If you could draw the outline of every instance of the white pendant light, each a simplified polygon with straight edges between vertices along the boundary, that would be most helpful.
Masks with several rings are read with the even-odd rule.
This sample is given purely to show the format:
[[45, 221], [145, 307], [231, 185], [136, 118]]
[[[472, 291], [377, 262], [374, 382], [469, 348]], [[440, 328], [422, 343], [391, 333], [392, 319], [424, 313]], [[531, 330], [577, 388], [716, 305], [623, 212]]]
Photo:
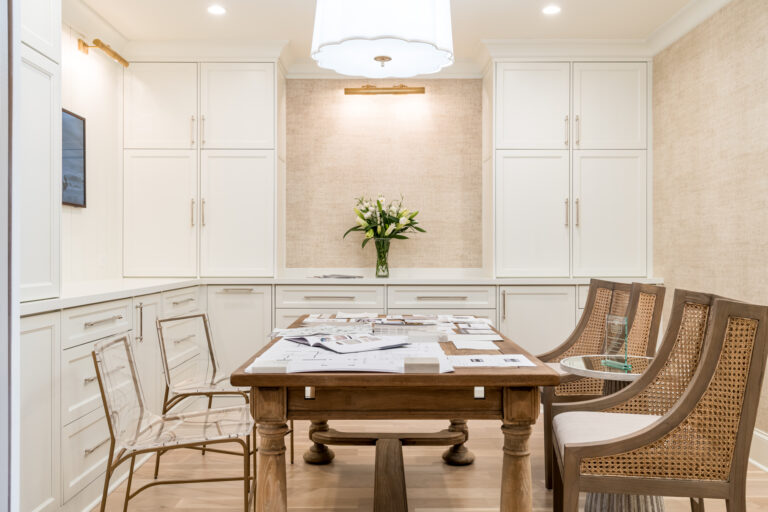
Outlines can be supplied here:
[[404, 78], [422, 74], [435, 73], [454, 63], [451, 25], [450, 0], [317, 0], [311, 56], [320, 67], [330, 69], [345, 75], [373, 78]]

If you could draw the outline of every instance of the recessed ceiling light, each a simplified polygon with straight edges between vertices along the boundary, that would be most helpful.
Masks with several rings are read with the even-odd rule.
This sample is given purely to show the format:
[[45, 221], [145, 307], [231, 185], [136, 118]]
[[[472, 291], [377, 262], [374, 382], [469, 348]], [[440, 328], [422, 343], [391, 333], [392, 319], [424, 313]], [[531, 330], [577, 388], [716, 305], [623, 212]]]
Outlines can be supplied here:
[[542, 9], [542, 13], [546, 15], [554, 15], [558, 14], [562, 11], [561, 10], [560, 6], [552, 4], [547, 6]]
[[212, 4], [214, 5], [209, 6], [207, 10], [210, 14], [215, 15], [222, 15], [226, 13], [226, 9], [220, 5], [216, 4]]

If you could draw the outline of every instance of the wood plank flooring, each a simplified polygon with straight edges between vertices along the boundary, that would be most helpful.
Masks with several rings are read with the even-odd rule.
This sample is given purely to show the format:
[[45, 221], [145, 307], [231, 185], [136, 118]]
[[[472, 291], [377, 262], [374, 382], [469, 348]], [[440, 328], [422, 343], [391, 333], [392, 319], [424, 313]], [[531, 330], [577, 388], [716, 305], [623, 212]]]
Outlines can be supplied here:
[[[473, 421], [469, 422], [470, 438], [467, 446], [476, 454], [475, 464], [465, 467], [451, 467], [444, 464], [440, 456], [444, 447], [405, 447], [404, 454], [409, 508], [410, 512], [489, 512], [498, 510], [502, 454], [502, 437], [499, 421]], [[336, 457], [332, 464], [325, 466], [311, 466], [304, 463], [301, 456], [308, 446], [308, 422], [296, 421], [296, 463], [287, 469], [289, 508], [290, 512], [344, 512], [371, 511], [373, 507], [374, 461], [375, 447], [333, 447]], [[194, 511], [242, 511], [242, 484], [235, 482], [216, 483], [160, 486], [149, 489], [130, 501], [129, 510], [133, 512], [153, 512], [161, 510]], [[237, 457], [209, 453], [204, 456], [193, 450], [179, 450], [161, 457], [160, 478], [196, 478], [213, 475], [220, 476], [241, 474], [242, 464]], [[543, 487], [543, 431], [540, 421], [535, 427], [531, 445], [533, 476], [534, 510], [543, 512], [552, 510], [552, 494]], [[393, 422], [333, 421], [332, 426], [341, 430], [377, 431], [431, 431], [447, 427], [448, 421], [399, 421]], [[768, 512], [768, 473], [750, 465], [747, 488], [748, 498], [747, 509], [751, 512]], [[151, 480], [154, 461], [150, 461], [138, 470], [134, 478], [133, 490]], [[125, 483], [109, 497], [107, 511], [122, 511]], [[688, 499], [666, 498], [666, 512], [689, 512]], [[705, 507], [708, 512], [725, 511], [724, 501], [708, 500]]]

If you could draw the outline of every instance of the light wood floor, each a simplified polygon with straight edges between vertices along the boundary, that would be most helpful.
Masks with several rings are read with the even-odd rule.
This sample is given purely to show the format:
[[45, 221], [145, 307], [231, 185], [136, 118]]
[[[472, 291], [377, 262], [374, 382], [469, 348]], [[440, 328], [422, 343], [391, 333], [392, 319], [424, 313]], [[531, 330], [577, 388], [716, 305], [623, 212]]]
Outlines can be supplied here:
[[[502, 438], [499, 421], [469, 421], [470, 439], [467, 446], [476, 454], [474, 465], [459, 468], [446, 466], [441, 459], [442, 447], [405, 447], [404, 455], [410, 512], [484, 512], [498, 510], [502, 452]], [[373, 503], [374, 447], [333, 447], [337, 458], [329, 466], [311, 466], [304, 463], [301, 456], [309, 445], [307, 437], [308, 422], [296, 422], [296, 463], [287, 469], [289, 510], [296, 512], [322, 511], [335, 512], [370, 511]], [[190, 511], [242, 511], [242, 484], [235, 482], [194, 484], [153, 487], [130, 501], [129, 511], [136, 512], [167, 510]], [[192, 450], [180, 450], [162, 456], [160, 478], [192, 478], [211, 475], [221, 476], [242, 474], [242, 463], [237, 457], [209, 453], [204, 456]], [[531, 444], [535, 511], [551, 511], [553, 495], [543, 487], [543, 435], [540, 421], [535, 428]], [[333, 421], [332, 426], [340, 430], [363, 430], [422, 431], [439, 430], [447, 426], [447, 422], [431, 421], [362, 422], [358, 421]], [[768, 474], [750, 465], [747, 490], [749, 498], [747, 508], [750, 512], [768, 512]], [[138, 470], [134, 479], [134, 489], [151, 480], [154, 463], [150, 461]], [[121, 511], [125, 483], [109, 497], [107, 511]], [[690, 511], [688, 499], [666, 499], [666, 512]], [[707, 512], [725, 511], [724, 501], [711, 500], [706, 503]]]

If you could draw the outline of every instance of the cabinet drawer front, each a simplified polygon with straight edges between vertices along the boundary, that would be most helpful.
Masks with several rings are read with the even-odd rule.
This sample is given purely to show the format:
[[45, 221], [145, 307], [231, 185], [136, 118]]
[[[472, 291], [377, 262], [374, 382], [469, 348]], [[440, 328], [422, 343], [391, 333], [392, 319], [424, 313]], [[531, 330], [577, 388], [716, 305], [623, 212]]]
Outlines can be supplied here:
[[163, 328], [163, 341], [165, 348], [168, 365], [168, 367], [172, 369], [178, 366], [182, 363], [195, 357], [207, 358], [207, 341], [202, 323], [199, 319], [189, 319], [176, 322], [176, 321], [165, 324]]
[[163, 302], [163, 317], [165, 318], [182, 315], [191, 312], [204, 310], [204, 304], [202, 304], [200, 291], [199, 287], [191, 287], [182, 289], [163, 292], [162, 296]]
[[61, 445], [62, 449], [61, 467], [64, 501], [66, 502], [81, 490], [105, 472], [110, 446], [110, 439], [108, 427], [103, 410], [97, 410], [62, 429]]
[[388, 288], [388, 307], [393, 308], [409, 308], [413, 309], [442, 308], [458, 309], [471, 308], [495, 308], [496, 304], [495, 297], [495, 287], [491, 286], [465, 287], [423, 286], [393, 286]]
[[[338, 309], [326, 309], [319, 308], [315, 309], [275, 309], [275, 328], [287, 328], [294, 322], [304, 315], [315, 313], [318, 314], [334, 314], [338, 312]], [[359, 313], [363, 312], [380, 314], [384, 314], [384, 310], [376, 308], [357, 309], [351, 308], [345, 308], [343, 312], [354, 313]]]
[[384, 308], [384, 286], [305, 286], [285, 285], [276, 287], [276, 308], [299, 308], [313, 311], [318, 308], [330, 308], [340, 310], [345, 310], [351, 308]]
[[95, 343], [89, 343], [61, 351], [61, 417], [62, 425], [66, 425], [97, 409], [101, 410], [103, 406], [99, 387], [91, 354]]
[[66, 349], [92, 341], [130, 330], [132, 325], [132, 299], [124, 299], [63, 310], [62, 323], [62, 348]]

